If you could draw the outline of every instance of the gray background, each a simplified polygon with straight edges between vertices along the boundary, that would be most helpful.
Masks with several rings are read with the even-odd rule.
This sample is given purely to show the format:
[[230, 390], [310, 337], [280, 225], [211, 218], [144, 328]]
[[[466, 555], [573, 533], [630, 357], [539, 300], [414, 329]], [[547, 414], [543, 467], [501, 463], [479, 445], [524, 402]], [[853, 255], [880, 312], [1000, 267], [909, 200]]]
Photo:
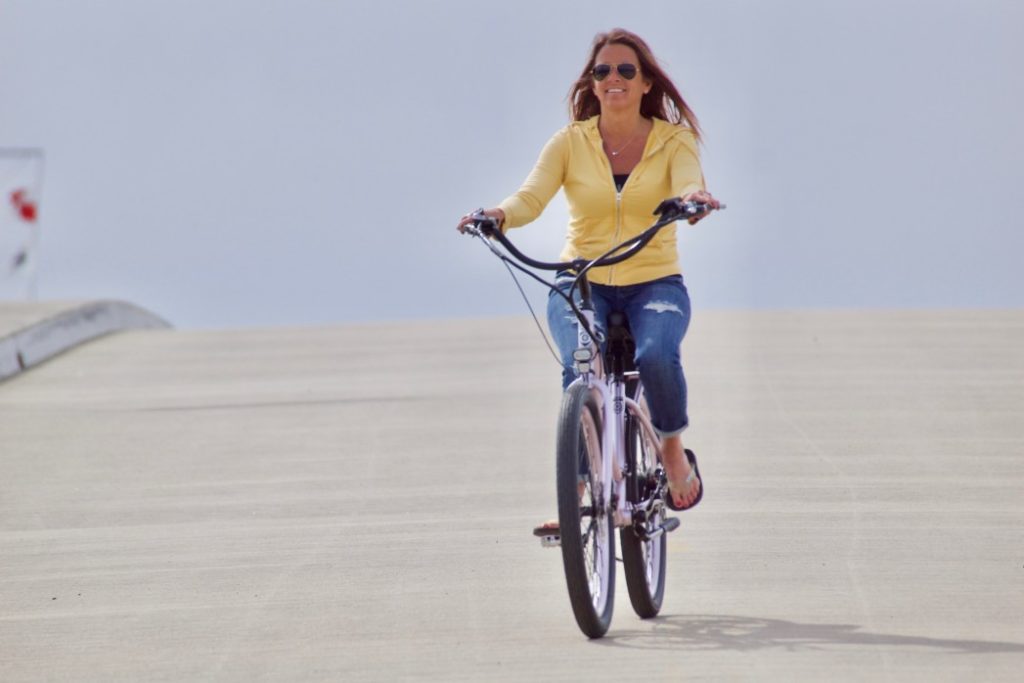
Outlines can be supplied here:
[[[549, 135], [567, 121], [565, 97], [595, 33], [620, 24], [646, 37], [700, 118], [706, 133], [704, 160], [710, 189], [729, 204], [729, 210], [682, 232], [682, 262], [696, 307], [980, 307], [1024, 305], [1024, 277], [1017, 266], [1024, 242], [1011, 193], [1020, 185], [1024, 142], [1021, 124], [1024, 4], [1006, 1], [676, 2], [367, 2], [196, 0], [168, 2], [17, 0], [0, 4], [0, 145], [44, 146], [48, 169], [42, 203], [40, 297], [118, 297], [131, 299], [185, 327], [294, 324], [520, 313], [523, 306], [499, 265], [452, 228], [458, 215], [481, 204], [492, 205], [517, 188]], [[558, 252], [567, 213], [559, 197], [537, 223], [516, 235], [526, 249], [546, 257]]]

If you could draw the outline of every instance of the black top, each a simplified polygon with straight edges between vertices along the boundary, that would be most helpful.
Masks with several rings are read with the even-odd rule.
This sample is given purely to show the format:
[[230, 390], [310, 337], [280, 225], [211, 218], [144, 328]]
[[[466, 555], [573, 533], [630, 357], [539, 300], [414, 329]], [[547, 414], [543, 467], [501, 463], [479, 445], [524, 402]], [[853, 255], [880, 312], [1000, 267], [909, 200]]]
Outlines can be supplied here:
[[613, 178], [616, 186], [617, 191], [621, 191], [629, 176], [629, 172], [624, 174], [613, 174]]

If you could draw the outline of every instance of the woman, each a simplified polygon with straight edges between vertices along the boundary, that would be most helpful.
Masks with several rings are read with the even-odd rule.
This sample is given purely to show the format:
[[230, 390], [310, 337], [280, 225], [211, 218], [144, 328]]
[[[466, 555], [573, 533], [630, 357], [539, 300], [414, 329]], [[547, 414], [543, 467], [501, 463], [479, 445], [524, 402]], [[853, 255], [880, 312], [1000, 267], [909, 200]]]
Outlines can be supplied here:
[[[537, 218], [558, 189], [564, 189], [571, 218], [562, 260], [596, 258], [608, 249], [647, 228], [657, 207], [667, 198], [677, 197], [719, 207], [719, 202], [705, 190], [697, 149], [700, 134], [697, 120], [642, 38], [621, 28], [596, 36], [587, 64], [569, 94], [573, 122], [555, 134], [545, 147], [536, 165], [518, 192], [484, 213], [498, 220], [502, 230], [527, 224]], [[672, 509], [687, 509], [699, 503], [703, 492], [694, 454], [683, 447], [681, 435], [687, 424], [685, 380], [680, 361], [680, 346], [690, 319], [689, 297], [680, 273], [674, 225], [664, 229], [642, 252], [619, 265], [589, 270], [597, 324], [603, 330], [609, 313], [620, 311], [626, 314], [636, 343], [636, 363], [645, 389], [653, 424], [663, 440], [663, 463], [668, 477]], [[563, 298], [553, 295], [548, 302], [548, 323], [563, 358], [563, 388], [574, 379], [573, 351], [577, 346], [576, 320]], [[467, 215], [457, 225], [461, 231], [473, 220]], [[555, 281], [566, 288], [572, 279], [568, 275]], [[706, 214], [689, 219], [694, 225]]]

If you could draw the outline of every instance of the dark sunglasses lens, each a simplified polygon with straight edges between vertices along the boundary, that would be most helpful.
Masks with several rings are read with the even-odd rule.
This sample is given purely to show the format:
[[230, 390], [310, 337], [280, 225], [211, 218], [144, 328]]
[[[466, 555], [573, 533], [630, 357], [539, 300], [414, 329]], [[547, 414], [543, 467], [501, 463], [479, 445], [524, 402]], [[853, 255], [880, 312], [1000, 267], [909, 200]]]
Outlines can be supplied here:
[[592, 71], [594, 79], [598, 81], [604, 80], [611, 72], [611, 66], [606, 64], [601, 64], [595, 66]]
[[632, 80], [637, 74], [637, 67], [632, 64], [620, 64], [617, 68], [620, 75], [624, 78], [628, 80]]

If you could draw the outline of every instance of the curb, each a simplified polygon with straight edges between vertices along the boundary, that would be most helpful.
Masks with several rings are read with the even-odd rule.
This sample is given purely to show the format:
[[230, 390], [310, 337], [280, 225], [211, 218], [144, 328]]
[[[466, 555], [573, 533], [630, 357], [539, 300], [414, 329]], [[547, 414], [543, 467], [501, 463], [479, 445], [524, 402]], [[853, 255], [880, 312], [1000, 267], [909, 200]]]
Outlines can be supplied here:
[[80, 305], [47, 318], [0, 338], [0, 381], [13, 377], [57, 355], [93, 339], [115, 332], [134, 329], [171, 328], [170, 324], [154, 314], [130, 303], [118, 301], [98, 301]]

